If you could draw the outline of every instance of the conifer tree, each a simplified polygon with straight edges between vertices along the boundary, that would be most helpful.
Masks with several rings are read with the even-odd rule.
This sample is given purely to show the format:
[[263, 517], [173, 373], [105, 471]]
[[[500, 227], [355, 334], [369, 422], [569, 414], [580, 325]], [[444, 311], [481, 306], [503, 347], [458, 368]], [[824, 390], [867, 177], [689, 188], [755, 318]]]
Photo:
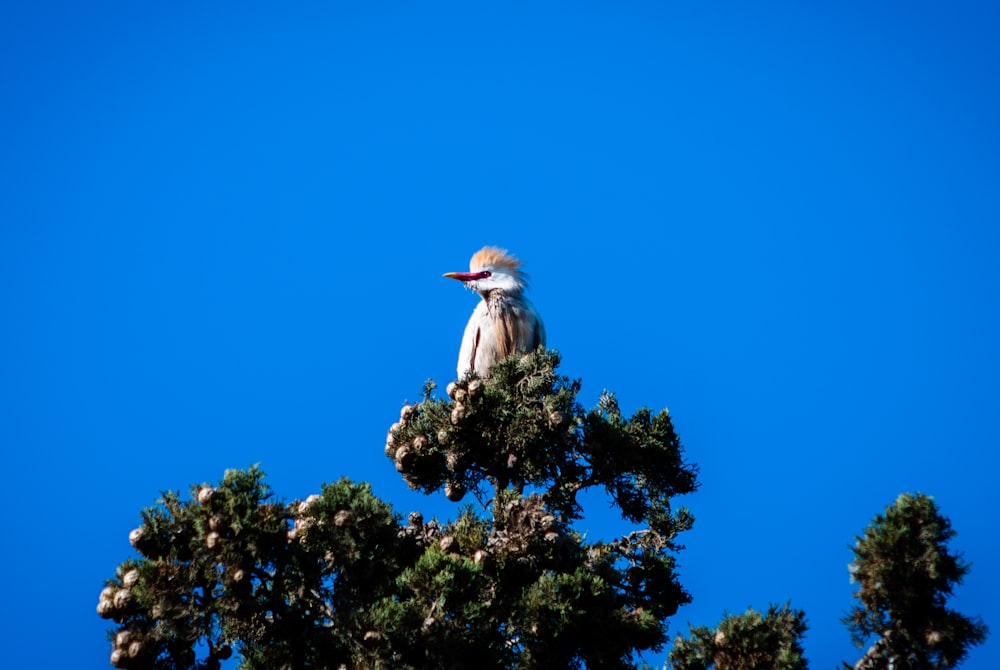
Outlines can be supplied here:
[[[874, 520], [857, 542], [850, 574], [859, 587], [854, 596], [860, 601], [843, 620], [860, 648], [874, 635], [878, 638], [855, 665], [842, 664], [846, 670], [928, 670], [956, 667], [965, 657], [969, 648], [984, 641], [988, 631], [984, 624], [947, 608], [945, 602], [970, 568], [945, 546], [954, 534], [948, 519], [940, 514], [933, 500], [925, 495], [903, 494]], [[807, 667], [800, 641], [806, 629], [804, 612], [772, 606], [764, 616], [750, 609], [743, 615], [726, 615], [717, 628], [691, 627], [689, 639], [678, 635], [669, 656], [670, 665], [677, 670], [799, 670]]]
[[947, 607], [946, 602], [971, 567], [949, 551], [947, 543], [955, 534], [948, 519], [941, 515], [932, 497], [921, 494], [902, 495], [872, 522], [853, 548], [855, 559], [850, 567], [852, 578], [859, 586], [854, 596], [860, 601], [842, 621], [848, 626], [857, 645], [861, 648], [873, 635], [877, 638], [854, 667], [858, 670], [917, 670], [955, 667], [966, 657], [969, 647], [982, 643], [988, 631], [982, 620], [969, 618]]
[[692, 628], [688, 640], [678, 635], [669, 656], [670, 665], [677, 670], [707, 670], [712, 667], [718, 670], [804, 670], [808, 667], [803, 655], [801, 639], [806, 629], [805, 613], [800, 610], [793, 610], [787, 604], [780, 608], [771, 605], [766, 614], [762, 615], [751, 608], [741, 615], [726, 614], [717, 629], [713, 630], [703, 626]]
[[[435, 398], [433, 384], [426, 384], [422, 401], [405, 407], [387, 435], [386, 453], [411, 487], [455, 501], [469, 498], [454, 520], [442, 524], [412, 512], [405, 520], [367, 486], [342, 479], [301, 501], [283, 502], [270, 491], [259, 468], [227, 471], [220, 484], [193, 486], [188, 500], [176, 492], [165, 492], [157, 505], [142, 511], [142, 523], [129, 537], [140, 556], [123, 561], [100, 595], [97, 613], [117, 624], [110, 632], [112, 666], [169, 670], [216, 668], [236, 653], [241, 668], [258, 670], [332, 668], [632, 668], [640, 651], [661, 649], [666, 640], [666, 619], [691, 598], [677, 580], [674, 557], [679, 533], [692, 527], [692, 516], [672, 499], [696, 489], [696, 468], [686, 462], [668, 413], [642, 409], [626, 419], [611, 394], [603, 394], [597, 408], [585, 412], [576, 399], [581, 384], [556, 374], [557, 353], [540, 351], [496, 363], [488, 378], [471, 375], [449, 385], [446, 398]], [[612, 541], [590, 542], [572, 527], [583, 515], [578, 495], [590, 488], [604, 489], [630, 526], [627, 533]]]

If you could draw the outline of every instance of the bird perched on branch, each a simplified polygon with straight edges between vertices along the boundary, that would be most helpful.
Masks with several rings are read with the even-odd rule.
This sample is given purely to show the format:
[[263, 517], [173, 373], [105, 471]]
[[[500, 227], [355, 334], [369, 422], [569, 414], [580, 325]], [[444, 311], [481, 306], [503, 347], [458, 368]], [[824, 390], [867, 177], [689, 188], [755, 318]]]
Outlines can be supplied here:
[[529, 352], [537, 347], [545, 345], [545, 330], [539, 314], [529, 300], [523, 296], [527, 278], [521, 270], [521, 263], [504, 249], [487, 246], [475, 253], [470, 260], [470, 272], [447, 272], [443, 276], [461, 281], [466, 287], [479, 293], [482, 299], [475, 309], [465, 329], [459, 355], [457, 370], [460, 379], [471, 370], [484, 376], [493, 364], [516, 351]]

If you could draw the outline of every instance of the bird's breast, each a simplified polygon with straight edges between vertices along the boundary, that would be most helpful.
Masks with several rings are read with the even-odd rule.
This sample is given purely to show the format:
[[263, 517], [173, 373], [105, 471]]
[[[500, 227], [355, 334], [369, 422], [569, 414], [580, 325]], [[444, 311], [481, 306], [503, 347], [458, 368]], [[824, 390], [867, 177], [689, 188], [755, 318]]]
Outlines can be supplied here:
[[544, 330], [536, 312], [528, 302], [519, 296], [514, 297], [500, 292], [493, 292], [484, 296], [483, 300], [476, 308], [467, 326], [460, 353], [458, 370], [460, 377], [469, 367], [484, 375], [494, 363], [518, 351], [527, 352], [544, 343]]

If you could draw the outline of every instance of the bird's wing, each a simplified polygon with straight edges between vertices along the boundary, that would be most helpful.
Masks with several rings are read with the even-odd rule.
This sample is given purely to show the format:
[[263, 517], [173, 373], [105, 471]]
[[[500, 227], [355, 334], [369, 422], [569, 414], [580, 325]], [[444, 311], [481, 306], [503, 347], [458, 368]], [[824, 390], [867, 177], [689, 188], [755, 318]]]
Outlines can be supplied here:
[[523, 353], [530, 352], [539, 346], [543, 346], [545, 341], [545, 330], [538, 313], [527, 299], [513, 300], [501, 304], [501, 309], [495, 310], [492, 322], [492, 333], [495, 340], [495, 359], [499, 360], [519, 351]]
[[537, 311], [532, 306], [531, 311], [534, 322], [533, 344], [532, 349], [546, 346], [546, 333], [544, 325]]
[[544, 347], [546, 342], [546, 335], [544, 325], [538, 312], [530, 301], [525, 298], [522, 301], [521, 309], [519, 315], [519, 320], [522, 325], [518, 342], [520, 347], [529, 352], [539, 347]]

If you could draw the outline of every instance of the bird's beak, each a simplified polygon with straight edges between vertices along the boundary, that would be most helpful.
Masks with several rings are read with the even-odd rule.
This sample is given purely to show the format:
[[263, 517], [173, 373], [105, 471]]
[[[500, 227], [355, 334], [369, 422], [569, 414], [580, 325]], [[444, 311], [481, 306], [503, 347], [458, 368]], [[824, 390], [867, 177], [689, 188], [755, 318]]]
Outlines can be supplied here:
[[474, 281], [489, 276], [484, 272], [449, 272], [443, 274], [444, 277], [458, 280], [463, 282]]

